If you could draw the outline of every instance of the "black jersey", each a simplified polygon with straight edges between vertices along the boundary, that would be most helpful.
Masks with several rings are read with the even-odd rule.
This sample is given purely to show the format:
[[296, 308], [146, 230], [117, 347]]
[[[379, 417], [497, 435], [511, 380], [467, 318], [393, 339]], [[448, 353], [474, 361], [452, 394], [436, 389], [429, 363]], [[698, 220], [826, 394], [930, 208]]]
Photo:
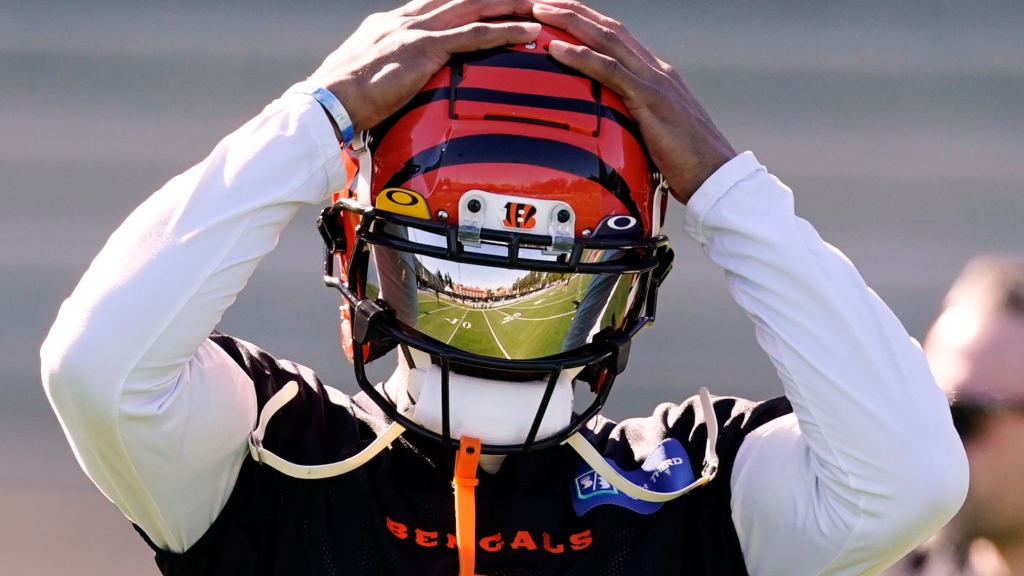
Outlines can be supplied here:
[[[455, 452], [408, 434], [365, 465], [347, 474], [320, 480], [294, 479], [246, 457], [230, 499], [208, 532], [187, 551], [179, 555], [156, 549], [156, 561], [164, 576], [342, 576], [452, 576], [458, 573], [452, 479]], [[792, 410], [784, 397], [761, 403], [725, 397], [713, 400], [720, 426], [718, 475], [710, 483], [645, 514], [611, 502], [577, 513], [571, 492], [582, 459], [567, 445], [508, 457], [495, 475], [480, 472], [476, 495], [476, 573], [488, 576], [582, 575], [591, 576], [735, 576], [747, 574], [730, 510], [730, 472], [742, 438], [757, 427]], [[315, 374], [306, 367], [280, 360], [245, 342], [218, 333], [211, 337], [253, 378], [260, 409], [277, 390], [293, 379], [301, 384], [299, 395], [278, 412], [269, 425], [263, 445], [284, 458], [305, 465], [325, 464], [348, 458], [363, 448], [391, 423], [372, 402], [361, 394], [332, 403]], [[665, 439], [676, 438], [683, 446], [694, 470], [701, 470], [707, 433], [695, 397], [680, 404], [661, 404], [651, 416], [615, 423], [599, 416], [590, 422], [583, 434], [603, 455], [625, 470], [634, 469]]]

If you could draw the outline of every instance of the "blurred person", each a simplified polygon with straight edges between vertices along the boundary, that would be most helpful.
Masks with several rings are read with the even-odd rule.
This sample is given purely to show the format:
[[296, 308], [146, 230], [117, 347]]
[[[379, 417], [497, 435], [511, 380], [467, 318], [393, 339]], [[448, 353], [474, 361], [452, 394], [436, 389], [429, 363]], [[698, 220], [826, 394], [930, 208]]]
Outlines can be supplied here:
[[[372, 15], [321, 67], [142, 204], [113, 235], [62, 308], [41, 350], [43, 384], [84, 471], [138, 528], [165, 574], [426, 574], [791, 575], [875, 573], [909, 551], [951, 517], [966, 493], [967, 460], [922, 351], [848, 260], [794, 213], [792, 193], [748, 152], [737, 154], [674, 70], [645, 49], [621, 24], [578, 3], [561, 0], [418, 0], [390, 12]], [[653, 319], [658, 288], [673, 263], [667, 241], [660, 233], [668, 192], [684, 205], [685, 230], [725, 272], [729, 291], [750, 318], [784, 385], [786, 397], [760, 402], [700, 394], [617, 424], [597, 415], [616, 375], [625, 369], [632, 337]], [[325, 280], [343, 295], [342, 338], [363, 392], [352, 397], [322, 384], [312, 371], [214, 329], [300, 204], [330, 199], [319, 224], [326, 244]], [[399, 367], [383, 385], [368, 382], [363, 365], [396, 347]], [[562, 306], [549, 315], [502, 312], [509, 306]], [[597, 398], [589, 407], [575, 406], [575, 386], [589, 386]]]
[[953, 285], [944, 302], [943, 311], [926, 337], [924, 348], [937, 381], [950, 397], [954, 423], [963, 440], [970, 466], [970, 484], [966, 501], [952, 521], [929, 541], [885, 573], [889, 576], [911, 575], [932, 576], [1024, 576], [1024, 258], [984, 257], [971, 261]]

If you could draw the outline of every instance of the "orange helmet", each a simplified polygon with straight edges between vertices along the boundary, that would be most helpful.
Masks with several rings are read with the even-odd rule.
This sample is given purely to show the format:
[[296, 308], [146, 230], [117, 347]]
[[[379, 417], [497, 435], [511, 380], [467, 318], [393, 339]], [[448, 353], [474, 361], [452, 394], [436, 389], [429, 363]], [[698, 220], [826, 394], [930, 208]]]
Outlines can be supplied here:
[[[547, 377], [549, 387], [525, 444], [482, 447], [486, 453], [507, 453], [560, 443], [602, 408], [616, 375], [624, 370], [632, 337], [654, 318], [657, 289], [671, 267], [672, 251], [661, 231], [667, 198], [664, 184], [648, 157], [637, 126], [617, 94], [549, 57], [546, 46], [553, 39], [579, 43], [565, 32], [545, 26], [534, 43], [454, 56], [404, 108], [358, 140], [344, 160], [358, 175], [323, 214], [318, 224], [326, 244], [325, 281], [343, 293], [341, 341], [361, 387], [387, 414], [408, 429], [447, 442], [448, 408], [443, 406], [444, 432], [439, 435], [406, 418], [367, 381], [364, 364], [400, 345], [409, 362], [440, 364], [444, 387], [451, 371], [509, 382]], [[563, 431], [546, 439], [535, 436], [558, 376], [568, 369], [590, 384], [596, 400]]]

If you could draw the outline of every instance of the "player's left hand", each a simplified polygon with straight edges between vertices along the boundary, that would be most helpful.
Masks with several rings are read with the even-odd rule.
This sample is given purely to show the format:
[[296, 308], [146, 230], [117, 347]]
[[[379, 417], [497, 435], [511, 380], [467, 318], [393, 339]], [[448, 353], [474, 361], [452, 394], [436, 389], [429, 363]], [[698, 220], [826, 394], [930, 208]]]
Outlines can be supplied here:
[[586, 46], [575, 46], [559, 41], [552, 41], [548, 50], [555, 59], [593, 78], [621, 95], [629, 111], [637, 121], [646, 145], [655, 164], [671, 185], [673, 195], [684, 204], [710, 175], [737, 154], [673, 68], [657, 58], [644, 47], [618, 22], [572, 0], [542, 0], [533, 6], [533, 15], [538, 21], [564, 30], [580, 40]]
[[346, 108], [356, 132], [372, 128], [405, 105], [450, 58], [453, 53], [470, 52], [512, 44], [523, 44], [536, 38], [541, 28], [537, 23], [516, 21], [490, 22], [495, 18], [529, 15], [534, 0], [414, 0], [389, 12], [370, 15], [345, 42], [327, 58], [308, 80], [331, 91]]

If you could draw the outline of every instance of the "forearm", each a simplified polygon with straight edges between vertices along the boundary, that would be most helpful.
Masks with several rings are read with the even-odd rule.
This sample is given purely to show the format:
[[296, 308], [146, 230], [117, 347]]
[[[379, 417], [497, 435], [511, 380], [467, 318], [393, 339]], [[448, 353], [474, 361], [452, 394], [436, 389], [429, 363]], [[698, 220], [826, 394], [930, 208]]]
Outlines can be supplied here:
[[[746, 440], [734, 471], [734, 515], [753, 574], [796, 573], [784, 570], [786, 558], [792, 558], [793, 546], [818, 546], [805, 554], [832, 558], [827, 573], [857, 573], [896, 557], [943, 523], [958, 507], [964, 491], [966, 466], [962, 449], [950, 423], [944, 397], [934, 384], [921, 350], [886, 306], [865, 284], [851, 263], [839, 252], [822, 241], [809, 223], [794, 215], [792, 193], [747, 154], [736, 158], [713, 176], [691, 200], [686, 215], [686, 230], [703, 245], [709, 257], [725, 269], [729, 291], [755, 323], [758, 340], [777, 368], [800, 427], [780, 428], [760, 437], [756, 433]], [[793, 478], [793, 472], [802, 469], [812, 478], [806, 483]], [[776, 453], [755, 454], [761, 446]]]
[[[242, 371], [216, 347], [203, 343], [261, 259], [276, 244], [278, 235], [302, 203], [317, 203], [344, 183], [337, 139], [322, 109], [311, 97], [289, 94], [267, 107], [261, 114], [221, 142], [207, 159], [170, 182], [141, 205], [112, 236], [63, 307], [42, 349], [42, 376], [47, 393], [86, 472], [130, 518], [173, 549], [190, 538], [170, 514], [215, 514], [234, 481], [245, 440], [255, 416], [254, 392]], [[190, 487], [181, 484], [194, 484], [198, 503], [178, 512], [176, 498]]]

